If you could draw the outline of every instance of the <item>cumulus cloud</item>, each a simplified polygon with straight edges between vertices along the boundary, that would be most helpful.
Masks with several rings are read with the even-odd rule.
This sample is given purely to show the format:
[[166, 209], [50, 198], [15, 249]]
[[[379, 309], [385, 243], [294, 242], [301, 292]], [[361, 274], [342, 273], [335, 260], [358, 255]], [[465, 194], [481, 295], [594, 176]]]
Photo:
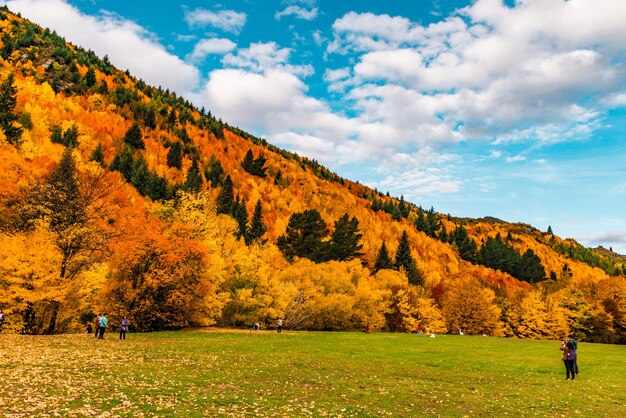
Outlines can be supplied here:
[[413, 131], [439, 132], [429, 137], [432, 144], [451, 140], [493, 139], [495, 143], [518, 141], [554, 142], [585, 139], [602, 125], [601, 107], [621, 106], [624, 102], [623, 95], [612, 93], [626, 83], [625, 56], [618, 40], [626, 36], [626, 4], [603, 0], [597, 2], [549, 0], [527, 0], [510, 7], [496, 0], [479, 0], [438, 22], [425, 26], [403, 17], [350, 12], [333, 23], [334, 40], [327, 47], [328, 54], [357, 54], [351, 79], [329, 80], [331, 91], [342, 91], [352, 86], [348, 94], [362, 111], [362, 119], [382, 121], [403, 131], [413, 122]]
[[84, 14], [63, 0], [12, 0], [4, 3], [12, 10], [44, 27], [52, 28], [60, 35], [83, 48], [90, 49], [100, 56], [108, 55], [113, 64], [122, 69], [128, 69], [136, 76], [155, 86], [162, 86], [178, 92], [183, 95], [197, 88], [200, 80], [199, 71], [176, 56], [168, 52], [158, 41], [155, 35], [133, 22], [109, 13], [104, 13], [94, 16]]
[[275, 19], [279, 21], [282, 17], [289, 16], [293, 16], [299, 19], [306, 20], [312, 20], [316, 18], [318, 14], [318, 8], [313, 8], [309, 10], [299, 6], [295, 5], [287, 6], [284, 10], [275, 13]]
[[208, 55], [212, 54], [219, 55], [223, 55], [230, 52], [236, 48], [236, 44], [228, 39], [220, 38], [212, 38], [208, 39], [204, 39], [200, 41], [195, 45], [193, 50], [187, 57], [188, 60], [195, 63], [201, 62]]
[[289, 63], [289, 60], [291, 52], [291, 48], [282, 48], [274, 42], [266, 43], [252, 43], [249, 48], [242, 48], [224, 57], [222, 61], [226, 66], [240, 68], [255, 72], [263, 72], [270, 69], [279, 69], [288, 73], [306, 76], [313, 74], [314, 70], [311, 65], [293, 65]]
[[191, 27], [198, 27], [211, 26], [230, 33], [239, 34], [245, 25], [247, 20], [247, 15], [241, 12], [237, 12], [233, 10], [226, 10], [212, 11], [200, 8], [192, 10], [185, 10], [185, 20]]

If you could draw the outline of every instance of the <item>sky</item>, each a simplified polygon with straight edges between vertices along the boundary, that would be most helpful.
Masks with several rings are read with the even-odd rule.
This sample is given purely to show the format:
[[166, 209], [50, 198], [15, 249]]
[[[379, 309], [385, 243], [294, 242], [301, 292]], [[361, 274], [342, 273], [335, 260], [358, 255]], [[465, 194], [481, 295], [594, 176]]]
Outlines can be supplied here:
[[340, 175], [442, 213], [463, 217], [493, 216], [510, 222], [525, 222], [545, 231], [550, 225], [557, 236], [574, 238], [586, 246], [602, 245], [626, 255], [626, 42], [626, 1], [611, 0], [424, 0], [402, 1], [360, 0], [226, 0], [222, 1], [0, 0], [1, 4], [44, 27], [51, 28], [71, 42], [109, 58], [114, 65], [154, 85], [170, 89], [227, 122], [283, 148], [314, 158]]

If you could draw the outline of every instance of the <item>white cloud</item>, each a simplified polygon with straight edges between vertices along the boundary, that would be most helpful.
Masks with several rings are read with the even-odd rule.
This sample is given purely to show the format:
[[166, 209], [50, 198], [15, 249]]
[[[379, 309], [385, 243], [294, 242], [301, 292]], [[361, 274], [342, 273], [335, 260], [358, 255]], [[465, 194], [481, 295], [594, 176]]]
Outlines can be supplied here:
[[[603, 0], [592, 2], [581, 0], [527, 0], [510, 7], [499, 0], [480, 0], [433, 24], [423, 26], [404, 17], [350, 12], [333, 22], [334, 40], [326, 47], [329, 54], [357, 54], [350, 79], [328, 80], [330, 92], [347, 92], [364, 120], [378, 121], [401, 131], [426, 132], [430, 137], [417, 140], [435, 145], [451, 140], [494, 139], [496, 143], [515, 141], [538, 141], [544, 143], [585, 139], [603, 124], [601, 108], [623, 106], [624, 96], [612, 93], [626, 83], [625, 55], [617, 40], [626, 38], [626, 3]], [[405, 141], [399, 137], [398, 143], [405, 146]]]
[[518, 156], [508, 157], [504, 160], [508, 163], [511, 163], [525, 161], [526, 159], [526, 157], [520, 155], [516, 155]]
[[296, 5], [292, 5], [287, 7], [283, 10], [275, 13], [275, 19], [279, 21], [282, 17], [289, 16], [293, 16], [299, 19], [306, 20], [312, 20], [316, 18], [318, 14], [318, 8], [313, 8], [309, 10]]
[[167, 51], [149, 31], [133, 22], [109, 13], [92, 16], [81, 13], [78, 9], [61, 0], [15, 0], [4, 3], [12, 10], [44, 27], [49, 27], [68, 40], [86, 49], [90, 49], [100, 56], [108, 55], [112, 63], [117, 67], [130, 70], [132, 74], [155, 86], [162, 86], [184, 95], [198, 87], [200, 77], [198, 70]]
[[311, 65], [293, 65], [289, 64], [289, 59], [291, 52], [291, 48], [281, 48], [274, 42], [266, 43], [252, 43], [249, 48], [240, 49], [224, 57], [222, 61], [224, 65], [248, 70], [254, 72], [263, 72], [270, 69], [279, 69], [286, 72], [303, 76], [308, 76], [313, 74], [314, 70]]
[[239, 34], [245, 25], [247, 20], [247, 15], [244, 13], [231, 10], [226, 10], [212, 11], [200, 8], [192, 10], [185, 10], [185, 20], [191, 27], [200, 26], [211, 26], [230, 33]]
[[200, 41], [195, 45], [193, 50], [187, 57], [188, 60], [195, 63], [201, 62], [208, 54], [223, 55], [236, 49], [236, 44], [228, 39], [220, 38], [211, 38], [209, 39], [204, 39]]

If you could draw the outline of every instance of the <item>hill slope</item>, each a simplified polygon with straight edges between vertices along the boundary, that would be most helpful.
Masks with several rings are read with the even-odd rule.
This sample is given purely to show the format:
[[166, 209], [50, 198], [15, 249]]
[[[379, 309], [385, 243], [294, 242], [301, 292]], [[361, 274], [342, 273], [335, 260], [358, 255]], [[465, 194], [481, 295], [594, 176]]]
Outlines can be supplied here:
[[[474, 334], [514, 335], [533, 338], [555, 338], [572, 329], [582, 338], [624, 343], [626, 289], [622, 263], [526, 225], [503, 223], [494, 218], [463, 220], [429, 211], [339, 177], [316, 162], [279, 149], [224, 122], [167, 91], [149, 86], [110, 65], [109, 61], [67, 43], [54, 34], [3, 10], [0, 15], [1, 42], [0, 57], [1, 100], [15, 98], [15, 106], [4, 106], [0, 139], [0, 218], [4, 231], [0, 236], [0, 297], [9, 316], [6, 327], [24, 333], [47, 333], [79, 330], [99, 312], [109, 312], [115, 319], [127, 312], [136, 329], [149, 330], [213, 324], [247, 326], [259, 320], [268, 324], [283, 316], [288, 327], [327, 329], [415, 330], [419, 326], [441, 332], [454, 332], [460, 328]], [[380, 258], [383, 242], [391, 257]]]

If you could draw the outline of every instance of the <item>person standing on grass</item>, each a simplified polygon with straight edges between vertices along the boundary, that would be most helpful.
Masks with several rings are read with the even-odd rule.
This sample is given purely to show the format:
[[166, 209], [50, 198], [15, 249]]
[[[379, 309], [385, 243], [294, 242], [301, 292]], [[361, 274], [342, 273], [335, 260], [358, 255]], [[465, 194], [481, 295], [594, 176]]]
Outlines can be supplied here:
[[279, 318], [278, 321], [277, 332], [280, 333], [282, 332], [283, 325], [283, 321], [282, 318]]
[[108, 325], [108, 321], [107, 314], [105, 313], [100, 317], [99, 334], [99, 339], [104, 339], [104, 336], [106, 328]]
[[561, 343], [560, 349], [563, 353], [562, 355], [562, 359], [564, 363], [566, 371], [566, 380], [575, 380], [575, 370], [576, 352], [573, 347], [573, 343], [568, 340]]
[[5, 320], [6, 319], [6, 315], [4, 314], [2, 309], [0, 307], [0, 332], [2, 331], [2, 327]]
[[102, 314], [98, 314], [95, 325], [95, 337], [96, 339], [99, 338], [100, 326], [101, 322]]
[[129, 328], [129, 322], [127, 318], [127, 316], [124, 316], [120, 322], [120, 334], [119, 336], [120, 340], [124, 339], [125, 341], [126, 337], [126, 333], [128, 332]]
[[577, 353], [578, 343], [576, 339], [575, 338], [574, 334], [570, 334], [568, 343], [571, 345], [574, 353], [574, 372], [577, 376], [579, 372], [579, 370], [577, 360]]

